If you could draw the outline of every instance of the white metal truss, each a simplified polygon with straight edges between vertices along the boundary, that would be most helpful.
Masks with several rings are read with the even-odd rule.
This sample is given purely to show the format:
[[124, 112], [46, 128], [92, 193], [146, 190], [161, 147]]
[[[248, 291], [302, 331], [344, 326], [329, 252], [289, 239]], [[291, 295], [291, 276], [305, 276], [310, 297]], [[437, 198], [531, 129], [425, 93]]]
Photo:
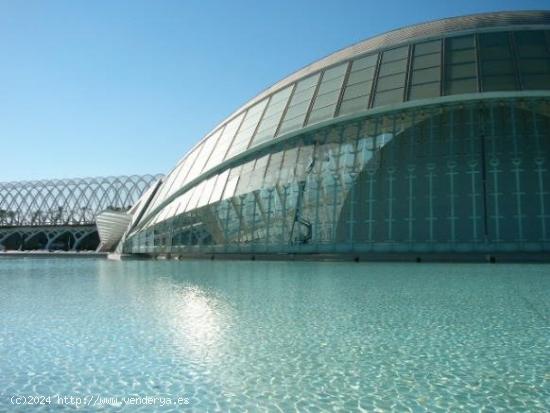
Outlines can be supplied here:
[[89, 225], [95, 224], [95, 218], [98, 213], [107, 209], [119, 211], [128, 210], [139, 198], [152, 183], [159, 179], [160, 175], [134, 175], [130, 176], [104, 177], [73, 179], [8, 182], [0, 183], [0, 227], [43, 226]]
[[97, 237], [96, 216], [104, 210], [126, 211], [132, 207], [152, 184], [160, 179], [162, 175], [133, 175], [127, 176], [74, 179], [9, 182], [0, 183], [0, 248], [8, 246], [14, 249], [38, 248], [43, 249], [56, 249], [60, 246], [65, 249], [76, 250], [82, 248], [90, 248], [90, 237]]

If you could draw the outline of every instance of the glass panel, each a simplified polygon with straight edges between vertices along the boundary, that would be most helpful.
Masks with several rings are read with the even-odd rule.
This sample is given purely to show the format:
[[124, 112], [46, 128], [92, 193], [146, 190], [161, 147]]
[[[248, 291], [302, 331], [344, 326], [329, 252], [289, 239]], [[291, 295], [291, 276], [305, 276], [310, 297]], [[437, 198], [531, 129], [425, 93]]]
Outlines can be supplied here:
[[477, 77], [475, 44], [475, 40], [473, 35], [446, 39], [445, 74], [445, 94], [471, 93], [477, 91]]
[[312, 97], [315, 90], [315, 88], [311, 87], [309, 88], [304, 90], [298, 91], [297, 90], [293, 96], [291, 104], [290, 103], [289, 107], [290, 112], [294, 106], [305, 103], [309, 103]]
[[323, 80], [319, 87], [317, 95], [322, 95], [328, 93], [328, 92], [339, 91], [341, 88], [344, 76], [343, 74], [342, 76], [328, 80], [323, 79]]
[[368, 104], [372, 87], [372, 82], [374, 75], [378, 58], [378, 53], [358, 59], [352, 62], [351, 69], [344, 92], [342, 102], [339, 109], [339, 115], [343, 115], [366, 109]]
[[485, 76], [482, 81], [483, 91], [492, 91], [517, 90], [516, 80], [515, 76]]
[[523, 31], [514, 33], [519, 59], [518, 63], [522, 87], [527, 90], [540, 89], [550, 90], [550, 40], [545, 36], [543, 31]]
[[411, 84], [409, 92], [409, 100], [426, 98], [439, 96], [441, 87], [440, 85], [441, 79], [441, 40], [431, 41], [414, 45], [412, 68]]
[[377, 91], [384, 91], [393, 89], [404, 86], [405, 78], [405, 72], [402, 73], [381, 78], [379, 78], [377, 87]]
[[323, 108], [330, 105], [334, 107], [337, 101], [340, 94], [340, 90], [336, 90], [320, 95], [318, 95], [315, 100], [314, 105], [313, 111]]
[[[308, 122], [309, 124], [333, 117], [341, 89], [348, 64], [346, 63], [329, 70], [329, 71], [324, 73], [316, 96]], [[329, 77], [326, 77], [327, 73]]]
[[278, 152], [271, 155], [268, 164], [267, 170], [265, 175], [266, 185], [270, 186], [274, 185], [277, 181], [281, 166], [282, 158], [282, 152]]
[[267, 103], [267, 99], [265, 99], [260, 102], [249, 109], [246, 114], [237, 134], [234, 139], [226, 158], [227, 159], [238, 153], [239, 153], [247, 149], [251, 138], [259, 122]]
[[[296, 117], [300, 117], [300, 119], [304, 119], [303, 118], [308, 109], [310, 104], [310, 100], [306, 100], [299, 103], [298, 103], [289, 108], [285, 116], [285, 121], [284, 125], [291, 120], [295, 119]], [[285, 130], [283, 127], [283, 131]]]
[[415, 57], [414, 60], [414, 67], [415, 69], [419, 69], [431, 67], [435, 67], [435, 66], [439, 67], [441, 63], [441, 60], [440, 53], [436, 53], [438, 54], [433, 54]]
[[281, 125], [278, 133], [279, 135], [299, 128], [303, 125], [309, 105], [315, 91], [315, 87], [319, 78], [319, 74], [316, 74], [300, 81], [297, 84], [286, 114]]
[[167, 209], [163, 209], [157, 213], [157, 214], [154, 219], [150, 221], [149, 226], [155, 225], [156, 224], [162, 220], [168, 209], [166, 208]]
[[282, 113], [283, 112], [292, 90], [292, 86], [290, 86], [272, 95], [265, 112], [259, 124], [256, 132], [252, 140], [251, 146], [259, 144], [273, 138], [280, 120]]
[[208, 170], [222, 162], [229, 146], [231, 143], [235, 134], [241, 123], [244, 116], [244, 111], [226, 124], [215, 148], [211, 154], [206, 165], [204, 169]]
[[286, 119], [285, 121], [284, 128], [280, 131], [279, 135], [293, 130], [300, 129], [303, 125], [304, 120], [305, 116], [305, 111], [300, 114], [293, 117], [294, 118]]
[[300, 181], [306, 179], [308, 173], [314, 165], [314, 145], [308, 145], [306, 146], [300, 146], [298, 161], [297, 162], [295, 174], [296, 180]]
[[[277, 96], [273, 96], [270, 100], [268, 105], [268, 109], [267, 109], [263, 119], [265, 119], [273, 117], [275, 113], [282, 112], [286, 106], [288, 100], [288, 96], [285, 97], [285, 99], [277, 99]], [[290, 90], [292, 88], [290, 87], [288, 91], [290, 95]], [[262, 124], [263, 126], [263, 121]]]
[[182, 160], [167, 176], [164, 180], [157, 192], [151, 201], [147, 211], [152, 211], [157, 206], [165, 199], [165, 195], [176, 178], [180, 172], [181, 168], [188, 159], [190, 155], [186, 155], [188, 156]]
[[171, 180], [166, 182], [166, 186], [162, 189], [162, 193], [160, 193], [158, 198], [151, 204], [150, 210], [157, 207], [161, 203], [171, 194], [178, 188], [178, 180], [181, 174], [181, 171], [184, 166], [183, 162], [180, 166], [171, 177]]
[[181, 195], [174, 200], [175, 206], [174, 216], [178, 215], [184, 211], [186, 207], [190, 197], [189, 195], [189, 191], [187, 191], [187, 192], [182, 195]]
[[450, 50], [469, 49], [474, 47], [474, 36], [472, 35], [468, 35], [468, 36], [448, 38], [446, 47]]
[[269, 117], [264, 116], [262, 120], [260, 125], [262, 129], [257, 130], [256, 134], [253, 140], [252, 146], [261, 143], [271, 137], [280, 122], [280, 112], [277, 116], [273, 116]]
[[311, 114], [308, 120], [308, 124], [312, 124], [320, 121], [333, 118], [336, 105], [336, 103], [332, 105], [317, 109], [311, 113]]
[[203, 149], [199, 158], [198, 157], [194, 167], [201, 171], [204, 171], [204, 167], [212, 152], [218, 141], [219, 136], [221, 135], [222, 129], [220, 128], [209, 137], [205, 141]]
[[385, 51], [383, 54], [382, 58], [382, 62], [383, 64], [389, 62], [397, 60], [401, 60], [405, 59], [406, 60], [408, 53], [408, 46], [404, 46], [402, 47]]
[[179, 206], [178, 199], [177, 197], [170, 205], [170, 209], [167, 215], [167, 219], [171, 219], [172, 218], [177, 214], [177, 210]]
[[299, 81], [296, 87], [295, 94], [300, 92], [311, 88], [316, 86], [319, 78], [319, 74], [315, 74], [303, 79]]
[[413, 71], [412, 78], [412, 84], [417, 84], [431, 82], [435, 81], [439, 82], [441, 77], [440, 68], [438, 67], [433, 68], [418, 70]]
[[468, 63], [464, 64], [451, 65], [447, 69], [447, 79], [453, 79], [470, 78], [476, 76], [476, 67], [475, 63]]
[[293, 180], [294, 176], [294, 172], [298, 157], [298, 148], [291, 148], [286, 150], [284, 154], [283, 161], [280, 172], [279, 177], [279, 184], [284, 184], [289, 182]]
[[225, 190], [222, 199], [226, 199], [230, 197], [233, 197], [237, 195], [236, 191], [237, 185], [240, 181], [242, 173], [242, 165], [236, 167], [231, 169], [229, 175]]
[[194, 150], [188, 157], [185, 162], [180, 169], [170, 189], [170, 194], [175, 192], [183, 186], [184, 179], [185, 179], [190, 169], [193, 165], [198, 154], [198, 151]]
[[379, 54], [372, 54], [374, 55], [367, 56], [353, 61], [352, 66], [352, 71], [358, 71], [365, 68], [375, 67], [377, 63], [378, 55]]
[[410, 95], [410, 100], [417, 99], [436, 97], [440, 96], [440, 82], [435, 82], [433, 83], [427, 83], [419, 85], [415, 85], [411, 86]]
[[172, 187], [174, 188], [173, 192], [180, 188], [191, 167], [192, 167], [199, 152], [201, 148], [200, 146], [190, 152], [180, 165], [180, 166], [171, 177], [170, 182], [167, 180], [164, 188], [161, 188], [161, 191], [158, 196], [148, 209], [150, 211], [152, 211], [166, 199], [168, 191], [170, 191]]
[[214, 186], [215, 185], [217, 176], [215, 176], [208, 179], [203, 186], [202, 194], [201, 195], [198, 204], [197, 203], [197, 208], [199, 208], [207, 204], [212, 194]]
[[547, 39], [546, 39], [543, 31], [521, 31], [514, 33], [517, 46], [517, 52], [520, 58], [531, 58], [550, 57], [550, 52], [548, 48]]
[[354, 84], [372, 80], [374, 75], [375, 70], [375, 66], [370, 68], [363, 69], [356, 71], [352, 71], [349, 76], [347, 85], [349, 86]]
[[237, 176], [230, 176], [226, 184], [226, 185], [222, 198], [222, 200], [232, 197], [235, 192], [239, 178], [238, 174]]
[[175, 215], [177, 215], [182, 214], [190, 209], [190, 201], [194, 194], [197, 189], [197, 187], [195, 186], [176, 199], [176, 201], [179, 200], [177, 210], [176, 208]]
[[483, 91], [514, 90], [519, 88], [517, 85], [511, 46], [509, 39], [509, 33], [504, 32], [502, 33], [488, 33], [479, 35], [479, 53], [481, 62], [480, 66], [481, 70], [481, 85]]
[[377, 92], [375, 99], [374, 106], [378, 106], [386, 104], [402, 102], [403, 98], [404, 88], [398, 88], [400, 89], [395, 89], [387, 91], [381, 92]]
[[203, 166], [206, 161], [206, 157], [202, 155], [202, 151], [205, 146], [203, 142], [196, 150], [197, 154], [194, 165], [190, 169], [188, 174], [183, 182], [183, 186], [184, 185], [192, 180], [198, 176], [199, 176], [200, 172], [201, 171]]
[[364, 96], [356, 98], [344, 100], [341, 105], [339, 115], [343, 115], [352, 113], [367, 109], [368, 101]]
[[524, 88], [529, 90], [538, 89], [542, 89], [546, 90], [550, 89], [550, 74], [541, 74], [539, 75], [531, 75], [523, 77], [523, 84]]
[[257, 160], [254, 168], [254, 172], [251, 174], [248, 185], [249, 185], [249, 190], [255, 190], [261, 187], [265, 173], [265, 170], [268, 164], [269, 159], [269, 155], [265, 155]]
[[[408, 45], [400, 48], [386, 51], [382, 54], [382, 62], [380, 66], [380, 75], [377, 82], [375, 99], [374, 100], [374, 106], [391, 103], [399, 102], [403, 100], [403, 89], [405, 85], [408, 52], [409, 48]], [[390, 74], [385, 77], [384, 74]]]
[[455, 80], [447, 84], [447, 94], [452, 95], [452, 94], [471, 93], [477, 91], [477, 82], [475, 78], [467, 79]]
[[344, 76], [346, 72], [348, 63], [346, 63], [328, 69], [324, 71], [322, 82], [325, 83], [330, 80], [333, 79], [337, 79]]
[[372, 86], [372, 81], [351, 85], [347, 87], [344, 93], [344, 101], [345, 101], [367, 95], [369, 94]]
[[379, 76], [383, 77], [386, 76], [404, 72], [405, 68], [406, 60], [398, 60], [400, 61], [396, 61], [388, 63], [382, 64], [380, 70]]
[[550, 59], [524, 59], [519, 62], [519, 66], [520, 72], [524, 75], [546, 73], [550, 73]]
[[415, 45], [415, 56], [419, 56], [433, 53], [437, 53], [439, 54], [441, 50], [441, 40], [436, 40], [427, 42], [421, 43], [419, 43]]
[[512, 54], [509, 39], [509, 32], [501, 32], [499, 33], [490, 33], [480, 34], [479, 37], [480, 55], [482, 60], [491, 60], [496, 59], [511, 58]]
[[482, 75], [487, 75], [508, 74], [513, 75], [515, 74], [513, 62], [510, 58], [510, 60], [504, 60], [482, 61], [481, 67]]
[[254, 170], [255, 160], [252, 160], [242, 165], [241, 170], [239, 175], [239, 179], [236, 191], [235, 190], [234, 196], [241, 195], [250, 192], [251, 190], [249, 186], [250, 178]]
[[212, 192], [211, 198], [210, 198], [209, 202], [211, 203], [218, 202], [220, 199], [222, 195], [225, 188], [226, 183], [229, 176], [229, 170], [226, 170], [217, 177], [216, 185], [215, 186]]
[[448, 59], [448, 63], [453, 64], [471, 62], [475, 62], [475, 51], [474, 49], [470, 49], [468, 50], [449, 51]]
[[201, 196], [203, 193], [206, 182], [202, 181], [193, 189], [195, 189], [191, 197], [188, 205], [186, 209], [187, 212], [196, 208]]

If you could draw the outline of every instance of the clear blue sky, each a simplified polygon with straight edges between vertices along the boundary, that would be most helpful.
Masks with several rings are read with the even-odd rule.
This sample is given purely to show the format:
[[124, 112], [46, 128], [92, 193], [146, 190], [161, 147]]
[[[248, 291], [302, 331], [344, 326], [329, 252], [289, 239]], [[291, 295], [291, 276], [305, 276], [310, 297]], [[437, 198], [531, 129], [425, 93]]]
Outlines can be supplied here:
[[308, 63], [355, 42], [392, 29], [433, 19], [486, 11], [549, 8], [550, 0], [408, 1], [378, 0], [301, 1], [297, 0], [257, 1], [133, 0], [129, 1], [39, 0], [30, 1], [0, 0], [0, 181], [167, 172], [196, 141], [239, 106], [265, 88]]

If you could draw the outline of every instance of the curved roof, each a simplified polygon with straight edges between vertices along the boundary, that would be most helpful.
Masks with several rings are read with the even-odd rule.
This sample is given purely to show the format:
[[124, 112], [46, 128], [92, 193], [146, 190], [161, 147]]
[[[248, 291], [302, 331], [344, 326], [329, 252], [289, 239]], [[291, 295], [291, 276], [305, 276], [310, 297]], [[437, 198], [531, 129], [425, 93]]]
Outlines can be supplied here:
[[[184, 189], [220, 165], [268, 142], [295, 133], [314, 124], [321, 124], [343, 117], [407, 102], [484, 92], [550, 90], [550, 84], [550, 31], [550, 11], [519, 11], [487, 13], [443, 19], [401, 28], [366, 40], [336, 52], [297, 71], [271, 86], [249, 101], [217, 126], [193, 147], [167, 176], [151, 201], [144, 215], [145, 220]], [[538, 60], [542, 69], [532, 70]]]
[[546, 26], [550, 28], [550, 10], [526, 10], [524, 11], [506, 11], [481, 13], [462, 16], [445, 18], [407, 26], [389, 31], [364, 40], [346, 47], [316, 61], [294, 72], [265, 89], [237, 109], [228, 116], [198, 142], [197, 145], [219, 127], [241, 112], [264, 98], [302, 78], [306, 77], [332, 65], [363, 55], [402, 44], [437, 37], [448, 36], [454, 33], [462, 33], [470, 31], [496, 30], [512, 26], [516, 29], [527, 28], [533, 28], [533, 26]]
[[550, 27], [550, 11], [546, 10], [538, 11], [514, 11], [492, 12], [440, 19], [403, 27], [369, 38], [337, 51], [306, 66], [293, 73], [264, 90], [234, 112], [229, 118], [273, 92], [286, 86], [299, 79], [339, 62], [379, 50], [393, 47], [401, 44], [430, 38], [447, 36], [457, 32], [463, 33], [472, 30], [478, 31], [485, 29], [493, 30], [510, 26], [528, 27], [544, 25]]

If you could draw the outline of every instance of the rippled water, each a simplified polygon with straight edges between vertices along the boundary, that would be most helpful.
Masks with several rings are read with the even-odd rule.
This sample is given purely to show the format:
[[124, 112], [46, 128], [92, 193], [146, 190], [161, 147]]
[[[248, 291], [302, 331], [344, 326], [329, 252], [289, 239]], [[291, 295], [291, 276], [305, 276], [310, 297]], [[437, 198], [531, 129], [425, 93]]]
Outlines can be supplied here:
[[187, 404], [167, 406], [156, 404], [132, 406], [108, 401], [81, 407], [77, 411], [247, 411], [452, 411], [548, 411], [550, 407], [550, 308], [550, 265], [499, 265], [292, 263], [198, 261], [192, 262], [15, 259], [0, 261], [0, 411], [50, 411], [75, 410], [75, 406], [52, 400], [49, 406], [13, 406], [11, 396], [142, 397], [157, 396], [186, 399]]

